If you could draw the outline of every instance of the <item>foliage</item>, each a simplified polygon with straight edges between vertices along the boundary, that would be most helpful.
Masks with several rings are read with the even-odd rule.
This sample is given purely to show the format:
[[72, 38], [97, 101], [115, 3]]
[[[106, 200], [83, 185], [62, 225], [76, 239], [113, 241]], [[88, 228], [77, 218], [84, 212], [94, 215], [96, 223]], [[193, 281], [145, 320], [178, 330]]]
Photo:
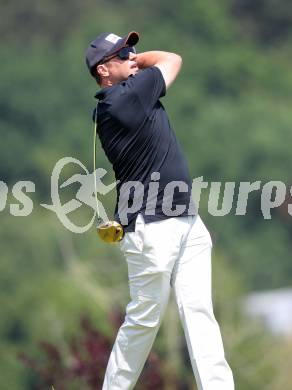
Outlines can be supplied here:
[[[53, 387], [59, 390], [72, 390], [81, 388], [85, 390], [102, 388], [103, 376], [110, 353], [112, 340], [108, 339], [97, 330], [91, 323], [88, 317], [84, 316], [80, 320], [81, 330], [78, 335], [70, 339], [67, 346], [67, 352], [65, 357], [58, 346], [44, 341], [40, 343], [40, 347], [43, 357], [37, 359], [32, 358], [25, 353], [20, 354], [20, 358], [24, 363], [28, 367], [36, 373], [35, 384], [35, 388], [40, 390]], [[149, 357], [140, 379], [141, 385], [137, 386], [141, 390], [151, 390], [164, 388], [162, 373], [160, 366], [161, 364], [155, 354], [152, 352]], [[121, 313], [117, 310], [111, 314], [111, 321], [116, 327], [121, 325]]]

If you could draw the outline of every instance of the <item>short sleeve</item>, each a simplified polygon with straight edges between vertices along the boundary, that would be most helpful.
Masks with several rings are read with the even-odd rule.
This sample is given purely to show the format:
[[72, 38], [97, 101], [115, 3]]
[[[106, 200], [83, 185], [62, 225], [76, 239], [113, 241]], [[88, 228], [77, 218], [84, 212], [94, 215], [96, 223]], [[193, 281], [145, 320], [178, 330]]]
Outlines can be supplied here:
[[153, 67], [148, 68], [141, 71], [136, 75], [129, 78], [129, 83], [134, 92], [137, 96], [143, 105], [146, 112], [150, 109], [151, 110], [160, 97], [161, 98], [165, 96], [166, 90], [165, 82], [161, 72], [158, 67], [153, 66]]
[[130, 128], [139, 126], [147, 116], [149, 116], [161, 97], [165, 96], [166, 90], [165, 82], [161, 72], [158, 67], [153, 66], [140, 71], [135, 75], [130, 76], [126, 81], [120, 83], [120, 88], [118, 96], [116, 96], [111, 107], [111, 114], [125, 126]]

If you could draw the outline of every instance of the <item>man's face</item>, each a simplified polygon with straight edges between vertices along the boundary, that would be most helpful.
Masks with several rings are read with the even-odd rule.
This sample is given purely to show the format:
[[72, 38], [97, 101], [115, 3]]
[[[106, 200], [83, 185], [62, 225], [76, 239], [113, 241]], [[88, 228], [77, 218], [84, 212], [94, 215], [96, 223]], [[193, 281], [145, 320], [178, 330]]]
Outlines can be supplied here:
[[105, 63], [101, 65], [106, 73], [102, 74], [103, 78], [107, 78], [113, 85], [121, 81], [125, 80], [132, 74], [136, 74], [139, 70], [138, 65], [136, 61], [137, 55], [136, 53], [130, 52], [129, 55], [129, 59], [125, 60], [120, 59], [118, 55], [112, 58]]

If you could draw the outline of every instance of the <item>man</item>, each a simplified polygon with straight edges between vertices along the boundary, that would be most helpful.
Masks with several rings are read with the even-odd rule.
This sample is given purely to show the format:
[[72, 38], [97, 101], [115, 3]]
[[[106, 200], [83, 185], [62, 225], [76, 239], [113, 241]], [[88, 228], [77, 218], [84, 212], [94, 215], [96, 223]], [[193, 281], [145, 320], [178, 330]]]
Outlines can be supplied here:
[[[213, 313], [211, 290], [211, 237], [196, 211], [191, 199], [191, 181], [185, 158], [172, 130], [165, 110], [160, 101], [180, 71], [182, 60], [179, 55], [167, 52], [153, 51], [137, 54], [134, 47], [140, 38], [136, 32], [131, 32], [123, 39], [111, 33], [102, 33], [90, 45], [86, 54], [86, 62], [90, 72], [101, 87], [96, 96], [98, 103], [94, 115], [98, 123], [98, 134], [103, 148], [119, 181], [117, 188], [117, 203], [115, 217], [124, 227], [125, 235], [121, 243], [121, 249], [127, 260], [131, 301], [127, 306], [125, 319], [119, 331], [109, 359], [102, 390], [126, 390], [134, 388], [151, 348], [163, 317], [171, 287], [173, 287], [197, 385], [200, 390], [234, 390], [232, 372], [225, 359], [220, 330]], [[130, 191], [131, 183], [141, 183], [142, 191]]]

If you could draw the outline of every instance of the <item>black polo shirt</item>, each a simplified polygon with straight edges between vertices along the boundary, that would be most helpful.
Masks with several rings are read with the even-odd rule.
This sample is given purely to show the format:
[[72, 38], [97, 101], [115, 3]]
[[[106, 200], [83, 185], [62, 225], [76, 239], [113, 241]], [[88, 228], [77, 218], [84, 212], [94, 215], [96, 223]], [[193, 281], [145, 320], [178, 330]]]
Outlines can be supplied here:
[[[167, 114], [159, 99], [165, 95], [166, 91], [165, 83], [161, 71], [154, 66], [143, 70], [116, 85], [99, 90], [95, 96], [99, 100], [97, 107], [98, 136], [107, 157], [112, 164], [116, 179], [119, 182], [117, 186], [117, 202], [115, 210], [115, 219], [123, 225], [125, 232], [134, 231], [136, 217], [139, 212], [143, 214], [146, 223], [155, 221], [175, 216], [195, 215], [196, 211], [191, 196], [191, 181], [186, 160], [169, 122]], [[129, 181], [142, 183], [135, 187], [131, 182], [128, 187], [124, 184]]]

